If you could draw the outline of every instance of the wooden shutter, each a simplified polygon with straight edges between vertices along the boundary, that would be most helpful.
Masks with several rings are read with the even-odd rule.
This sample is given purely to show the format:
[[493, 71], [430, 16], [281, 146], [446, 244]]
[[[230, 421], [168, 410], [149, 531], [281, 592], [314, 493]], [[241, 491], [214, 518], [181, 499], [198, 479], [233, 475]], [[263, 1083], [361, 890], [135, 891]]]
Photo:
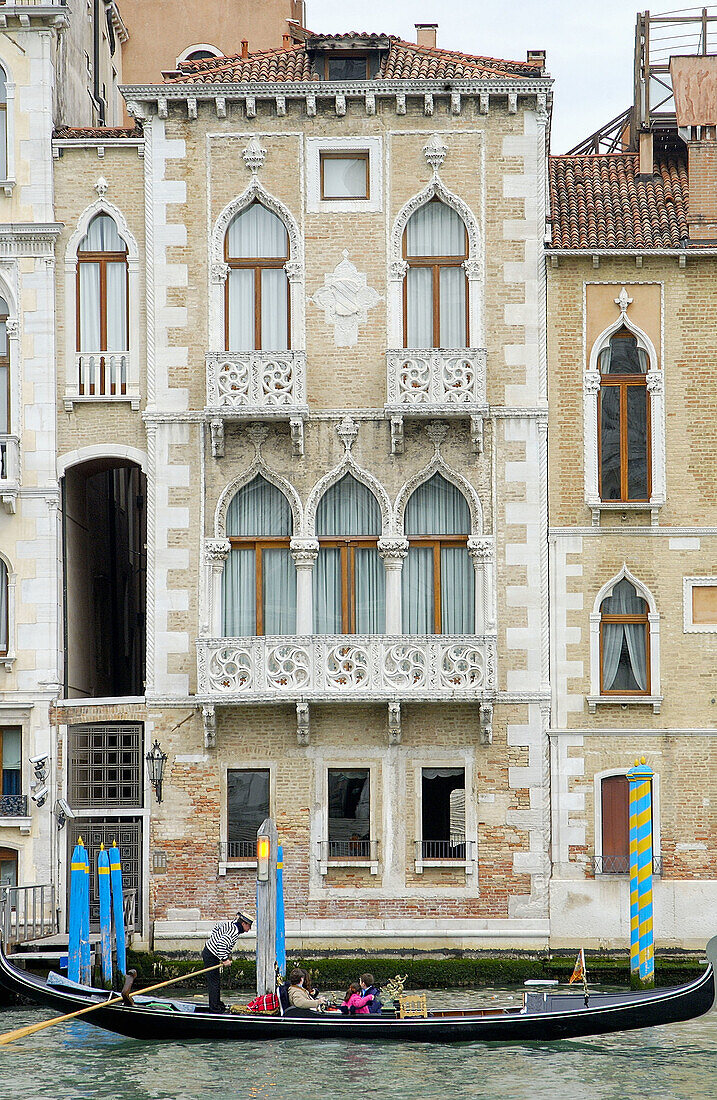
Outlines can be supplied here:
[[627, 778], [623, 774], [604, 778], [601, 786], [602, 796], [602, 848], [603, 864], [602, 869], [604, 873], [625, 873], [629, 871], [629, 786]]

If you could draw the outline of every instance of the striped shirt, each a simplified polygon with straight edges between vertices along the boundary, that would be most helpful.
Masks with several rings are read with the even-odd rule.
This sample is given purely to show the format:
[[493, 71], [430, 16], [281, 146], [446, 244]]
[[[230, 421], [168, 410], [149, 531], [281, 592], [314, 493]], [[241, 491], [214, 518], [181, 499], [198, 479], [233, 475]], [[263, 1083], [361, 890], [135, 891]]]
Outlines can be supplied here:
[[229, 957], [239, 937], [243, 933], [243, 929], [232, 920], [218, 923], [213, 929], [206, 943], [206, 947], [218, 960], [223, 961]]

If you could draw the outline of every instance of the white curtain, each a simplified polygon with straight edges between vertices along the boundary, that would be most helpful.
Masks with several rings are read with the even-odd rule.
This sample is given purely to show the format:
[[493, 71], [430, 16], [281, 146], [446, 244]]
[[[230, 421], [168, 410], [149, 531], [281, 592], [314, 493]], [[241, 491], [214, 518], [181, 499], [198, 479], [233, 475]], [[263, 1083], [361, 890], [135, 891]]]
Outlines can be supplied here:
[[6, 653], [8, 648], [8, 577], [6, 564], [0, 559], [0, 652]]
[[[288, 256], [288, 235], [282, 220], [259, 203], [254, 203], [233, 219], [227, 231], [227, 259], [262, 259], [283, 258]], [[228, 302], [228, 351], [246, 351], [255, 349], [255, 272], [253, 268], [232, 268], [229, 273]], [[288, 282], [284, 268], [268, 268], [261, 271], [261, 350], [282, 350], [288, 348]]]
[[[350, 474], [346, 474], [339, 482], [329, 488], [322, 498], [317, 509], [316, 530], [318, 537], [379, 537], [381, 532], [381, 515], [378, 503], [372, 492]], [[353, 588], [348, 596], [355, 609], [356, 633], [381, 633], [385, 628], [385, 572], [378, 551], [373, 547], [355, 547], [353, 554]], [[342, 633], [342, 597], [341, 548], [321, 546], [314, 573], [314, 629], [316, 633]]]
[[9, 385], [9, 357], [6, 320], [9, 312], [5, 301], [0, 297], [0, 434], [8, 434], [10, 430]]
[[2, 787], [0, 794], [8, 796], [21, 794], [21, 730], [17, 728], [4, 728], [2, 738]]
[[323, 179], [323, 195], [324, 199], [339, 198], [364, 198], [367, 194], [367, 160], [363, 157], [344, 158], [330, 157], [324, 157], [322, 161]]
[[126, 252], [126, 244], [119, 234], [116, 224], [108, 214], [98, 214], [90, 222], [87, 233], [79, 246], [79, 251], [102, 252]]
[[[602, 628], [603, 690], [646, 690], [647, 682], [646, 626], [641, 623], [618, 623], [604, 622]], [[601, 614], [643, 615], [647, 614], [647, 605], [629, 581], [623, 578], [614, 588], [611, 595], [602, 600]]]
[[[280, 490], [258, 475], [234, 496], [227, 511], [226, 536], [265, 537], [290, 537], [292, 532], [292, 517], [289, 503]], [[236, 547], [231, 550], [223, 571], [222, 586], [223, 632], [224, 637], [243, 637], [256, 633], [256, 549], [252, 547]], [[296, 627], [296, 572], [289, 548], [265, 548], [262, 552], [262, 590], [264, 634], [294, 634]]]
[[0, 179], [7, 179], [7, 100], [6, 77], [5, 71], [0, 66], [0, 175]]
[[125, 264], [115, 263], [108, 263], [106, 267], [107, 348], [100, 350], [115, 351], [124, 351], [128, 349], [127, 332], [127, 305], [126, 301], [127, 279], [127, 270]]
[[415, 212], [408, 221], [406, 228], [406, 256], [437, 256], [444, 257], [465, 255], [466, 247], [465, 226], [459, 215], [452, 209], [440, 201], [430, 201]]
[[[402, 603], [403, 629], [405, 633], [432, 633], [434, 629], [434, 548], [411, 542], [411, 536], [425, 536], [437, 538], [447, 535], [467, 536], [470, 532], [470, 511], [466, 500], [457, 488], [438, 473], [414, 491], [407, 504], [404, 522], [405, 533], [409, 540], [409, 551], [402, 572]], [[441, 632], [448, 634], [474, 633], [474, 571], [466, 546], [441, 546], [440, 563]]]
[[96, 263], [80, 263], [79, 268], [80, 302], [80, 352], [98, 352], [105, 349], [101, 348], [100, 324], [101, 316], [100, 291], [100, 265]]
[[412, 348], [427, 348], [433, 346], [433, 269], [429, 267], [409, 267], [407, 274], [406, 304], [407, 308], [406, 316], [407, 323], [406, 346]]
[[442, 267], [440, 271], [440, 297], [439, 304], [440, 326], [440, 336], [439, 345], [443, 348], [459, 348], [466, 346], [466, 277], [463, 267]]
[[441, 267], [439, 277], [439, 332], [433, 332], [433, 267], [410, 267], [410, 257], [463, 257], [466, 253], [465, 225], [456, 212], [441, 202], [432, 201], [419, 209], [409, 220], [406, 227], [406, 254], [409, 260], [406, 289], [407, 311], [406, 343], [408, 347], [424, 348], [429, 347], [456, 348], [466, 346], [466, 276], [462, 266]]
[[[101, 316], [103, 304], [101, 300], [99, 263], [79, 263], [80, 304], [80, 352], [127, 351], [127, 268], [125, 262], [105, 264], [106, 281], [105, 288], [106, 300], [104, 304], [106, 312], [107, 347], [101, 347]], [[109, 215], [101, 214], [93, 218], [79, 247], [80, 252], [126, 252], [126, 246], [119, 234], [114, 220]]]

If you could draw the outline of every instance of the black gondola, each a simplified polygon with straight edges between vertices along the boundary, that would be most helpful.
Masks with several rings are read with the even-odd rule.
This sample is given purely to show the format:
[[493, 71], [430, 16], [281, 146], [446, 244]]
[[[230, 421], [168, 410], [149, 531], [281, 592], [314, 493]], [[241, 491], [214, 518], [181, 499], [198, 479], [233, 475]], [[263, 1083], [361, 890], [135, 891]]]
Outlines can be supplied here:
[[[650, 1027], [695, 1018], [711, 1010], [715, 1001], [715, 972], [717, 968], [717, 936], [707, 946], [708, 966], [699, 978], [683, 986], [637, 993], [591, 993], [587, 1006], [582, 993], [552, 992], [525, 992], [523, 1006], [515, 1008], [433, 1012], [426, 1017], [400, 1018], [392, 1013], [357, 1016], [294, 1010], [285, 1016], [212, 1014], [193, 1003], [135, 995], [132, 1007], [120, 1003], [98, 1008], [82, 1019], [106, 1030], [134, 1039], [155, 1040], [253, 1041], [284, 1038], [438, 1042], [488, 1041], [493, 1042], [549, 1041]], [[6, 958], [0, 941], [0, 984], [13, 992], [67, 1013], [107, 1000], [107, 992], [79, 987], [54, 974], [46, 980], [20, 971]]]

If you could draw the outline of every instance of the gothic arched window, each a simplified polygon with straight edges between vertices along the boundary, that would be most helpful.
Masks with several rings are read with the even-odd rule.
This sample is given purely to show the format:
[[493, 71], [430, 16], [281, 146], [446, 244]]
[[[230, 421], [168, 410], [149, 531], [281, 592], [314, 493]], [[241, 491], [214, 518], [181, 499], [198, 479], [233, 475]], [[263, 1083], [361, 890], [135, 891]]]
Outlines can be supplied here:
[[126, 393], [127, 373], [127, 352], [129, 345], [127, 245], [119, 233], [115, 222], [109, 214], [99, 212], [90, 222], [85, 236], [79, 244], [77, 255], [77, 349], [80, 354], [79, 393], [85, 395], [117, 395]]
[[436, 199], [432, 199], [413, 214], [406, 225], [403, 248], [408, 267], [404, 287], [404, 346], [411, 348], [460, 348], [468, 345], [468, 304], [467, 281], [464, 263], [468, 256], [468, 237], [465, 224], [455, 210]]
[[288, 282], [284, 266], [289, 257], [289, 240], [287, 230], [280, 218], [258, 202], [254, 202], [231, 221], [225, 237], [225, 260], [229, 268], [225, 292], [225, 341], [227, 351], [284, 350], [289, 348], [289, 305]]
[[649, 366], [648, 354], [638, 345], [637, 338], [623, 326], [610, 340], [599, 356], [600, 392], [598, 415], [599, 465], [599, 491], [601, 501], [649, 501], [651, 494], [650, 437], [650, 408], [646, 377]]
[[613, 588], [611, 593], [603, 599], [600, 608], [600, 690], [603, 695], [650, 694], [649, 624], [647, 603], [630, 581], [623, 577]]

